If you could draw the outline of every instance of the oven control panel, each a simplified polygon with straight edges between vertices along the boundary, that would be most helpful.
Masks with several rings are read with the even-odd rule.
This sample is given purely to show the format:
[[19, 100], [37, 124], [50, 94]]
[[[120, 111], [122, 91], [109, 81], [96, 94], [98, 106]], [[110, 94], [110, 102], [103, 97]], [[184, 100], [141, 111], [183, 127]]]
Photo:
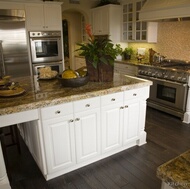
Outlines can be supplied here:
[[139, 66], [138, 73], [139, 76], [143, 75], [145, 76], [157, 78], [165, 80], [168, 80], [177, 82], [182, 83], [186, 83], [188, 82], [189, 74], [187, 72], [183, 72], [175, 70], [162, 68], [157, 67], [145, 66]]

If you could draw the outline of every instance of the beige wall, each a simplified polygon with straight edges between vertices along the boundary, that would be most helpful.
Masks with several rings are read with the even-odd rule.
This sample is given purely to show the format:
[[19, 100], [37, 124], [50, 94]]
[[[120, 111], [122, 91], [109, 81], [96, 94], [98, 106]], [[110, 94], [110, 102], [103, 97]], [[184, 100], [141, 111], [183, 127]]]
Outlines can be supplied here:
[[182, 22], [159, 22], [158, 25], [158, 40], [156, 44], [138, 43], [129, 43], [128, 45], [133, 47], [135, 50], [140, 47], [145, 47], [146, 49], [146, 54], [148, 57], [148, 49], [152, 47], [155, 51], [160, 53], [168, 58], [179, 59], [186, 60], [190, 61], [190, 21], [184, 21]]

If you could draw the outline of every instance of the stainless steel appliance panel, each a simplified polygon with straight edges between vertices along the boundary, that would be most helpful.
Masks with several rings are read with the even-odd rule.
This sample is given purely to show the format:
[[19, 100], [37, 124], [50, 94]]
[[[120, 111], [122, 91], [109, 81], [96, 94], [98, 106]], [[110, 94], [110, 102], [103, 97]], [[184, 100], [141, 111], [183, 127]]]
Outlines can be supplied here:
[[44, 32], [31, 32], [29, 33], [30, 39], [30, 43], [32, 59], [32, 63], [40, 63], [60, 61], [62, 60], [62, 47], [61, 32], [59, 31], [55, 31], [49, 32], [51, 31], [48, 31]]
[[34, 75], [38, 75], [39, 73], [39, 69], [45, 67], [51, 67], [51, 70], [53, 70], [57, 71], [60, 75], [63, 71], [63, 67], [62, 62], [57, 62], [55, 63], [47, 63], [33, 64], [33, 73]]
[[[30, 70], [27, 45], [26, 39], [25, 22], [23, 21], [11, 21], [13, 20], [3, 21], [1, 19], [0, 24], [0, 39], [2, 42], [2, 48], [1, 57], [5, 58], [4, 59], [0, 64], [1, 74], [3, 71], [3, 67], [4, 67], [6, 72], [2, 74], [4, 75], [19, 76], [26, 76], [30, 75]], [[3, 66], [3, 61], [4, 62], [4, 66]]]

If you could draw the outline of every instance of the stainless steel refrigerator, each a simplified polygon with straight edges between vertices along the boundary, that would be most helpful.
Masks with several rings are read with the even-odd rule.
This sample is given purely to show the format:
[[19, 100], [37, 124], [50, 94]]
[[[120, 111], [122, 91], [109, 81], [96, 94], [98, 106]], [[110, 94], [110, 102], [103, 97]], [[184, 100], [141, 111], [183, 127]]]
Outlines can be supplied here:
[[6, 10], [0, 9], [0, 76], [9, 75], [13, 77], [23, 76], [27, 76], [30, 75], [30, 70], [28, 54], [25, 25], [25, 14], [24, 10]]

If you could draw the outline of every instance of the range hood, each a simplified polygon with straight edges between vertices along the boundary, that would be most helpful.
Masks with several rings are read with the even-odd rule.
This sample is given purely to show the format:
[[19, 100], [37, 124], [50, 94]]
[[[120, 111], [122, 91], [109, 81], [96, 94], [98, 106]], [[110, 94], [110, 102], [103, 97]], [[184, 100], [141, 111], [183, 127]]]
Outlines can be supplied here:
[[0, 9], [0, 21], [24, 21], [25, 19], [25, 12], [24, 10], [12, 9]]
[[146, 2], [141, 9], [139, 15], [139, 20], [142, 21], [175, 21], [186, 20], [190, 20], [190, 0], [147, 0]]

